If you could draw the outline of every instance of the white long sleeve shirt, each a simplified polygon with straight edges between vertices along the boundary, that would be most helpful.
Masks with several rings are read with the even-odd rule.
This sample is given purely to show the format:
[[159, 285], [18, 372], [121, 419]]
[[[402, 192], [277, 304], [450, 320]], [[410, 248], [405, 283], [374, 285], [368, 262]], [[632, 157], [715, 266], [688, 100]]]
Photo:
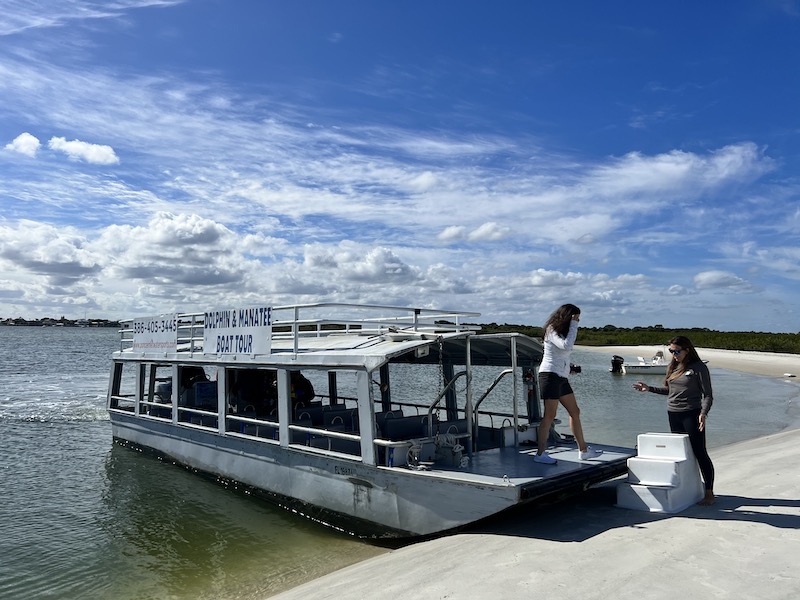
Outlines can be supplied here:
[[572, 319], [566, 338], [561, 337], [549, 327], [544, 338], [544, 347], [543, 358], [538, 372], [551, 372], [563, 377], [568, 377], [570, 369], [570, 355], [574, 345], [577, 336], [578, 326], [578, 321]]

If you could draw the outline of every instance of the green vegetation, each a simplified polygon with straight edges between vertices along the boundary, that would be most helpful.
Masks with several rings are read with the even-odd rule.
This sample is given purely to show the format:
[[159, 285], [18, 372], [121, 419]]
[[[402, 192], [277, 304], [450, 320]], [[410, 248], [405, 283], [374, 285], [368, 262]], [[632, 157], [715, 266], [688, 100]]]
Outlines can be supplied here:
[[[727, 332], [716, 331], [703, 328], [681, 329], [668, 329], [658, 325], [646, 327], [622, 328], [610, 325], [598, 328], [580, 327], [576, 344], [590, 346], [617, 346], [658, 345], [667, 344], [671, 338], [680, 335], [688, 337], [696, 347], [749, 351], [758, 351], [800, 354], [800, 333]], [[533, 337], [542, 338], [542, 328], [522, 325], [498, 325], [494, 323], [481, 325], [483, 333], [519, 331]]]

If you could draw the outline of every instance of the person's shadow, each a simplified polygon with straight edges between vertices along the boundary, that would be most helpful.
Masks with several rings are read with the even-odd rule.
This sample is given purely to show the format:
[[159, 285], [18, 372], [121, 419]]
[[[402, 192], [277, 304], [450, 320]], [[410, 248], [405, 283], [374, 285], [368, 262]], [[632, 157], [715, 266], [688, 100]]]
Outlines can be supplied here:
[[555, 503], [542, 502], [521, 507], [475, 524], [462, 533], [489, 533], [568, 542], [583, 541], [615, 528], [641, 528], [650, 523], [672, 518], [683, 518], [724, 521], [737, 521], [759, 523], [782, 529], [800, 529], [800, 501], [774, 498], [753, 498], [729, 495], [718, 495], [716, 503], [710, 506], [694, 505], [678, 513], [668, 514], [633, 510], [616, 507], [616, 483], [609, 482], [588, 490], [574, 497]]

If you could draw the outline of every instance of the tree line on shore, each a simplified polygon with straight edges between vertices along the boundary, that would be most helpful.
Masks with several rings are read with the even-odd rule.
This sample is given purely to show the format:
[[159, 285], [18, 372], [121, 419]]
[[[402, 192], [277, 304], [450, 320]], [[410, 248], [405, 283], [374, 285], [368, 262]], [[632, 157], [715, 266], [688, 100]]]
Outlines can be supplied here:
[[0, 325], [8, 326], [52, 327], [50, 326], [63, 327], [120, 327], [119, 321], [103, 319], [68, 319], [62, 316], [59, 320], [47, 317], [38, 319], [10, 318], [0, 319]]
[[[717, 331], [705, 328], [693, 328], [671, 329], [658, 325], [642, 327], [624, 328], [611, 325], [600, 327], [580, 327], [576, 343], [580, 345], [593, 346], [615, 346], [666, 345], [674, 337], [680, 335], [688, 337], [696, 347], [746, 351], [755, 351], [800, 354], [800, 333], [732, 332]], [[542, 327], [519, 325], [500, 325], [493, 324], [481, 325], [483, 333], [506, 332], [517, 331], [536, 338], [542, 338]]]
[[[674, 337], [680, 335], [686, 336], [698, 347], [734, 350], [800, 354], [800, 333], [736, 332], [725, 332], [702, 328], [683, 328], [673, 329], [665, 328], [661, 325], [627, 328], [606, 325], [602, 327], [580, 327], [576, 343], [580, 345], [593, 346], [618, 346], [665, 345]], [[118, 321], [103, 319], [67, 319], [63, 316], [59, 319], [46, 318], [29, 320], [21, 318], [0, 320], [0, 325], [32, 326], [93, 327], [121, 327]], [[516, 325], [480, 324], [481, 333], [518, 332], [537, 338], [542, 338], [542, 326]]]

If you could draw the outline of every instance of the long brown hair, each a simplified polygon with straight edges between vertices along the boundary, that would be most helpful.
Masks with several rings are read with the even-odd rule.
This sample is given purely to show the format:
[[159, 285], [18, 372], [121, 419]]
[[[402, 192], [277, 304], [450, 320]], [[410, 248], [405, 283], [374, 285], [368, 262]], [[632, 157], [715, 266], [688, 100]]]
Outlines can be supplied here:
[[693, 363], [701, 360], [692, 342], [686, 336], [675, 336], [667, 344], [679, 346], [686, 351], [686, 356], [680, 361], [676, 361], [673, 354], [672, 359], [669, 364], [667, 370], [664, 382], [666, 386], [668, 381], [679, 376], [685, 371], [687, 366]]
[[563, 338], [567, 336], [573, 315], [580, 315], [581, 311], [575, 304], [564, 304], [555, 310], [550, 316], [544, 326], [543, 333], [543, 337], [547, 335], [548, 330], [551, 329], [558, 335]]

